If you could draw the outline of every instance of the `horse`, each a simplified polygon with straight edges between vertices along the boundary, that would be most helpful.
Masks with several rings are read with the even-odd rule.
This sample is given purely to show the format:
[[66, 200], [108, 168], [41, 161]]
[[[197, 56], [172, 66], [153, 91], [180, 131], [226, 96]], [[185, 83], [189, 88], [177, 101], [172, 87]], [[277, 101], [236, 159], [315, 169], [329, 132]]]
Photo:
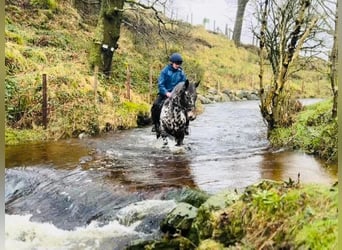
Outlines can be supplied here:
[[167, 145], [167, 136], [173, 136], [176, 142], [176, 146], [180, 146], [184, 144], [183, 143], [189, 121], [192, 121], [196, 119], [196, 106], [197, 92], [196, 90], [200, 82], [191, 83], [187, 80], [176, 85], [176, 86], [171, 93], [171, 96], [165, 100], [162, 106], [160, 116], [160, 126], [157, 132], [157, 139], [161, 136], [164, 141], [164, 145]]

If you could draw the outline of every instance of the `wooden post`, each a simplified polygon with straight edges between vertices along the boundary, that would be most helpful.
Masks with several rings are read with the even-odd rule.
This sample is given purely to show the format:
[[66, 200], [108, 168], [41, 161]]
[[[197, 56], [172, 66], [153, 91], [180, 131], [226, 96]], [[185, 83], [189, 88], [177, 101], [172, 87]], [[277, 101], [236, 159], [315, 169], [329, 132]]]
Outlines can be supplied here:
[[127, 99], [131, 100], [130, 93], [130, 80], [131, 82], [130, 75], [130, 71], [129, 66], [127, 63], [126, 72], [126, 95]]
[[42, 87], [43, 95], [42, 112], [43, 120], [43, 125], [45, 130], [47, 127], [47, 77], [45, 73], [44, 75], [43, 73], [42, 78], [43, 76], [42, 81], [43, 89]]
[[98, 66], [95, 66], [94, 71], [94, 104], [96, 107], [97, 99], [97, 92], [98, 78], [97, 79], [98, 75]]
[[217, 81], [216, 87], [218, 94], [220, 91], [220, 83], [221, 82]]
[[152, 66], [150, 66], [149, 79], [149, 96], [148, 100], [150, 104], [152, 101], [152, 95], [153, 81], [153, 77]]

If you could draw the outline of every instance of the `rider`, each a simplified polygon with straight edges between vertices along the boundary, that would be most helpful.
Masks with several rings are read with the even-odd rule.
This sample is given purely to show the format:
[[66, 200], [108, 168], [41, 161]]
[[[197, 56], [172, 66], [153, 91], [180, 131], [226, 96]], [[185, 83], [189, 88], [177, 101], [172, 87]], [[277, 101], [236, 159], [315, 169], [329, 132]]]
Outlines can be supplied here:
[[[152, 121], [154, 125], [152, 128], [153, 132], [159, 131], [160, 121], [159, 122], [161, 109], [165, 99], [170, 97], [172, 91], [177, 84], [186, 80], [186, 75], [181, 67], [183, 61], [182, 56], [178, 53], [173, 53], [170, 57], [170, 63], [163, 68], [158, 79], [158, 95], [152, 106], [151, 111]], [[188, 120], [186, 129], [185, 134], [188, 134]]]

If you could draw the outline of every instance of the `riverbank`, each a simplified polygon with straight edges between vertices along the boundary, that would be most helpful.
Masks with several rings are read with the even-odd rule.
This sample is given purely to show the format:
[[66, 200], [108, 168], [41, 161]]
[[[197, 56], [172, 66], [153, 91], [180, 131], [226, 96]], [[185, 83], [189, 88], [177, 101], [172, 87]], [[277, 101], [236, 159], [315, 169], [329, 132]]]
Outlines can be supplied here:
[[[199, 250], [214, 249], [337, 249], [337, 238], [338, 218], [337, 203], [338, 189], [336, 184], [332, 186], [314, 185], [301, 185], [299, 180], [290, 180], [289, 181], [279, 182], [264, 180], [248, 187], [241, 193], [230, 191], [221, 192], [208, 198], [200, 207], [190, 201], [179, 201], [178, 205], [164, 218], [161, 224], [161, 229], [164, 233], [163, 238], [159, 240], [135, 243], [128, 250], [143, 249], [195, 249]], [[203, 195], [199, 195], [196, 201], [203, 200]]]
[[331, 118], [332, 106], [332, 100], [330, 99], [321, 102], [309, 105], [304, 107], [303, 111], [295, 115], [295, 122], [291, 127], [285, 128], [278, 128], [271, 132], [269, 139], [272, 146], [276, 148], [284, 148], [292, 150], [299, 150], [309, 154], [314, 155], [328, 162], [337, 163], [337, 139], [338, 127], [337, 118]]

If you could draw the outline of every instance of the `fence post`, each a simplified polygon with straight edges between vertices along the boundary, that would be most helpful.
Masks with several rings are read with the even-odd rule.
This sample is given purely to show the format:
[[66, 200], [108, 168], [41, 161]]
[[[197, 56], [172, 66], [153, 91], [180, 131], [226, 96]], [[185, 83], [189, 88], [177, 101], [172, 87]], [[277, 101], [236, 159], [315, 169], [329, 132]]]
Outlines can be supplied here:
[[47, 127], [47, 77], [45, 73], [44, 75], [43, 73], [42, 78], [43, 76], [42, 81], [43, 89], [42, 87], [43, 95], [42, 111], [43, 119], [43, 125], [45, 130]]
[[97, 80], [98, 72], [98, 66], [95, 66], [94, 71], [94, 104], [96, 107], [97, 99], [97, 92], [98, 78]]
[[152, 66], [150, 66], [149, 81], [149, 96], [148, 100], [150, 104], [152, 101], [152, 93], [153, 81], [153, 77], [152, 73], [153, 74], [152, 70]]
[[130, 80], [131, 82], [130, 71], [128, 63], [126, 66], [126, 95], [127, 99], [131, 100], [129, 99], [131, 99], [130, 96]]

